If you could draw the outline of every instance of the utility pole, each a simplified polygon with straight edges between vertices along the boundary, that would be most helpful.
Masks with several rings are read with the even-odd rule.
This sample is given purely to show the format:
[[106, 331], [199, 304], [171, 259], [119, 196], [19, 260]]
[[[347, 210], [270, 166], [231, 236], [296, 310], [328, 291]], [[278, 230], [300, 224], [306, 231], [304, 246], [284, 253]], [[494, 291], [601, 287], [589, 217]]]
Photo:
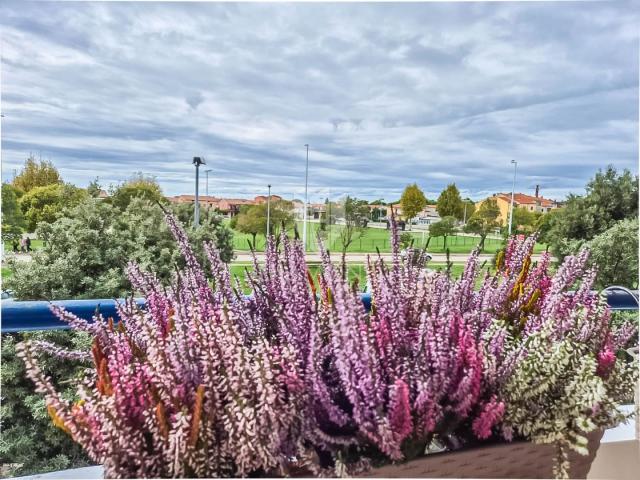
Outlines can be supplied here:
[[209, 173], [213, 171], [211, 169], [207, 169], [206, 171], [205, 169], [206, 179], [206, 196], [209, 196], [208, 183], [209, 185]]
[[309, 144], [305, 144], [306, 150], [306, 158], [305, 181], [305, 196], [304, 205], [303, 228], [303, 244], [304, 252], [306, 252], [307, 244], [307, 222], [308, 212], [307, 214], [308, 206], [308, 176], [309, 148]]
[[516, 178], [517, 170], [517, 161], [516, 161], [512, 159], [511, 162], [514, 166], [514, 172], [512, 189], [510, 207], [509, 222], [508, 231], [508, 235], [511, 236], [512, 230], [512, 224], [514, 204], [514, 195]]
[[199, 215], [200, 211], [199, 198], [199, 169], [200, 165], [204, 165], [205, 163], [204, 158], [198, 157], [193, 157], [193, 164], [196, 170], [195, 177], [195, 191], [194, 214], [194, 228], [197, 228], [199, 225]]
[[270, 202], [271, 192], [270, 194], [271, 189], [271, 185], [269, 183], [268, 187], [268, 191], [267, 210], [267, 240], [268, 240], [270, 233]]

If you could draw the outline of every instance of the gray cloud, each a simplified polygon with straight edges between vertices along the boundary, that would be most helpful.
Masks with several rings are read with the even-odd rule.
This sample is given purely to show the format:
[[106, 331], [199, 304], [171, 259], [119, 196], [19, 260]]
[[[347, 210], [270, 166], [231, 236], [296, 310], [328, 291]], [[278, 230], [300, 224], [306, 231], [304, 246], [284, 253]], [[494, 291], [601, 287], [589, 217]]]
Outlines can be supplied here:
[[96, 175], [106, 184], [121, 181], [139, 170], [157, 177], [168, 195], [192, 191], [192, 155], [203, 155], [212, 171], [209, 192], [226, 195], [253, 195], [273, 183], [275, 193], [299, 197], [304, 189], [305, 142], [310, 144], [310, 191], [313, 199], [348, 192], [362, 197], [396, 199], [406, 184], [416, 180], [431, 197], [452, 181], [473, 198], [511, 188], [510, 158], [519, 159], [518, 189], [531, 192], [540, 183], [543, 194], [558, 197], [581, 190], [596, 170], [610, 164], [637, 172], [638, 132], [638, 10], [635, 2], [424, 4], [231, 4], [14, 2], [2, 3], [2, 177], [6, 181], [32, 151], [52, 160], [68, 180], [84, 186]]

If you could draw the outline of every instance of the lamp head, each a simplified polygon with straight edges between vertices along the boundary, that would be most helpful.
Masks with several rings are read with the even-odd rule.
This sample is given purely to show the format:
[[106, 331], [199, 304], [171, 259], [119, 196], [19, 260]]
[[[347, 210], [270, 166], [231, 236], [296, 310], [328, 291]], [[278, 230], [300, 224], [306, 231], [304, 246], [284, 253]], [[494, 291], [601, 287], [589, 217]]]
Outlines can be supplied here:
[[196, 166], [204, 165], [205, 163], [205, 161], [203, 157], [193, 157], [193, 161], [192, 163]]
[[517, 164], [517, 161], [513, 159], [511, 161], [512, 164]]

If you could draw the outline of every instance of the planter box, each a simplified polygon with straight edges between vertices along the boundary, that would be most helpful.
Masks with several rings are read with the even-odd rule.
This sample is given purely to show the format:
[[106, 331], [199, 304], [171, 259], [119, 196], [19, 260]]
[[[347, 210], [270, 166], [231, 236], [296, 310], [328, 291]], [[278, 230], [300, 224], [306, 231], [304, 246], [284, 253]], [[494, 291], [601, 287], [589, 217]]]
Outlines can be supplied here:
[[[555, 449], [553, 445], [538, 445], [528, 442], [514, 442], [453, 451], [431, 454], [408, 462], [388, 465], [371, 470], [362, 476], [368, 477], [408, 478], [553, 478], [552, 468]], [[599, 446], [604, 431], [597, 431], [589, 435], [589, 455], [583, 456], [571, 451], [570, 456], [571, 467], [569, 478], [586, 478]]]

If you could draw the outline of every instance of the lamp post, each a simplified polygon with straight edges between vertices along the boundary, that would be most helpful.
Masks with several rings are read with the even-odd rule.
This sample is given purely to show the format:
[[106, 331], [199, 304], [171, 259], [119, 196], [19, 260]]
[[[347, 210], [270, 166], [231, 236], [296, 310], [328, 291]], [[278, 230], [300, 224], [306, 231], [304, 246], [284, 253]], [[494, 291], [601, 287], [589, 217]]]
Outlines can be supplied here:
[[196, 170], [195, 179], [195, 191], [194, 214], [194, 228], [197, 228], [199, 225], [199, 215], [200, 211], [199, 200], [199, 169], [200, 165], [204, 165], [205, 163], [204, 158], [200, 157], [193, 157], [193, 164]]
[[268, 190], [267, 209], [267, 240], [268, 240], [270, 233], [270, 200], [271, 192], [270, 194], [271, 187], [270, 183], [268, 186]]
[[305, 144], [306, 150], [306, 158], [305, 181], [305, 198], [304, 202], [303, 223], [303, 248], [306, 253], [307, 241], [307, 220], [308, 212], [307, 214], [308, 206], [308, 173], [309, 151], [309, 144]]
[[514, 207], [514, 198], [515, 186], [517, 170], [517, 161], [516, 161], [512, 159], [511, 162], [514, 166], [514, 172], [512, 188], [511, 197], [510, 207], [509, 222], [508, 231], [508, 235], [511, 236], [512, 230], [513, 209]]
[[209, 173], [213, 171], [211, 169], [207, 169], [206, 171], [205, 169], [206, 179], [206, 196], [209, 196], [208, 184], [209, 178]]

